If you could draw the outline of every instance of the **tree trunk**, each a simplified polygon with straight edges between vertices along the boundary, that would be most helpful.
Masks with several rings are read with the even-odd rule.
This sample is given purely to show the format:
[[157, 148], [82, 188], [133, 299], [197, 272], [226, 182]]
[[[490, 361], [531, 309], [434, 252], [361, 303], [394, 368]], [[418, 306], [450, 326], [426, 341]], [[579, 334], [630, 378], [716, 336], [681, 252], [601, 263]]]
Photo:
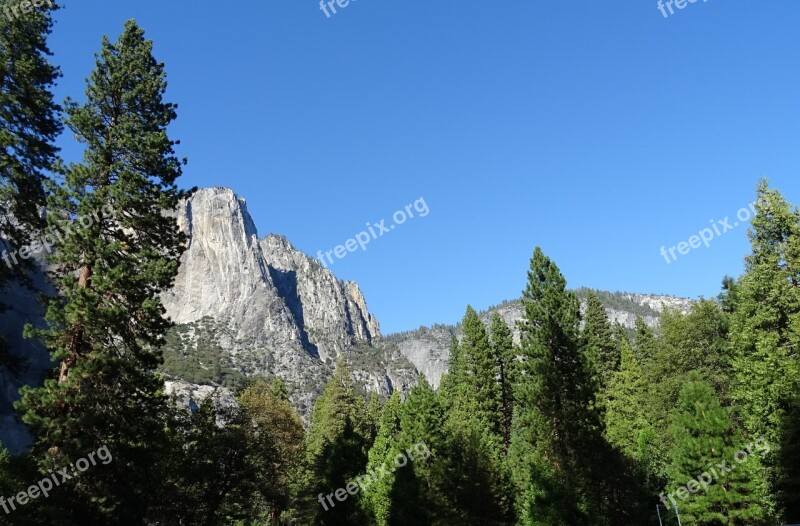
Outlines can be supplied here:
[[[66, 381], [70, 369], [75, 363], [77, 359], [77, 355], [83, 339], [83, 326], [79, 325], [73, 328], [73, 332], [67, 346], [67, 356], [63, 359], [61, 364], [58, 382], [60, 384]], [[90, 266], [83, 266], [79, 273], [78, 286], [81, 288], [87, 288], [92, 274]]]

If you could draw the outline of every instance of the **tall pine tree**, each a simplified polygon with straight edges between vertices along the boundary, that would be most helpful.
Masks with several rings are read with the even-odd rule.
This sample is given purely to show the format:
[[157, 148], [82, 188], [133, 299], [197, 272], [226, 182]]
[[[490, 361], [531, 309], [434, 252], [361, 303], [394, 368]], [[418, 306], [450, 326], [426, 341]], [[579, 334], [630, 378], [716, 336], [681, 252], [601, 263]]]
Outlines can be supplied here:
[[595, 292], [589, 292], [587, 299], [587, 304], [585, 318], [585, 324], [582, 332], [585, 342], [585, 350], [592, 372], [596, 375], [594, 380], [598, 394], [598, 399], [602, 399], [602, 393], [607, 387], [614, 373], [620, 368], [620, 350], [617, 343], [614, 339], [614, 333], [604, 306]]
[[756, 213], [751, 222], [750, 239], [753, 253], [745, 259], [745, 273], [735, 285], [735, 301], [731, 327], [731, 338], [735, 354], [734, 365], [735, 375], [733, 397], [742, 410], [741, 417], [750, 436], [764, 436], [774, 447], [774, 452], [765, 460], [786, 522], [800, 522], [800, 441], [800, 371], [800, 212], [790, 206], [779, 192], [769, 188], [766, 181], [761, 181], [758, 187]]
[[580, 347], [580, 308], [577, 296], [566, 288], [566, 281], [555, 264], [537, 247], [531, 260], [527, 287], [523, 293], [524, 317], [521, 322], [522, 338], [521, 351], [522, 359], [517, 396], [517, 412], [512, 440], [512, 464], [518, 491], [518, 511], [523, 525], [586, 524], [591, 501], [586, 497], [591, 493], [592, 468], [586, 464], [593, 455], [592, 446], [595, 434], [599, 432], [599, 420], [591, 408], [593, 391], [587, 363]]
[[492, 318], [490, 330], [492, 351], [497, 364], [497, 379], [500, 396], [500, 412], [501, 418], [500, 422], [501, 434], [506, 451], [510, 446], [511, 428], [514, 406], [514, 387], [517, 376], [517, 363], [512, 334], [510, 328], [498, 313], [494, 312]]
[[174, 218], [167, 215], [185, 195], [175, 185], [183, 163], [176, 155], [166, 129], [176, 117], [176, 106], [163, 100], [166, 84], [165, 66], [152, 56], [152, 42], [145, 39], [143, 30], [133, 21], [127, 22], [117, 44], [104, 38], [83, 104], [67, 101], [68, 128], [85, 147], [83, 162], [66, 167], [63, 185], [55, 188], [48, 201], [48, 224], [64, 232], [52, 260], [60, 295], [50, 301], [47, 316], [51, 329], [43, 334], [54, 359], [61, 363], [57, 375], [38, 388], [25, 389], [20, 407], [37, 438], [35, 452], [43, 470], [76, 460], [105, 445], [115, 459], [110, 465], [94, 467], [93, 474], [74, 486], [75, 504], [63, 515], [64, 521], [104, 523], [122, 517], [146, 517], [157, 496], [152, 490], [151, 480], [159, 478], [158, 459], [165, 442], [163, 435], [167, 411], [162, 380], [154, 373], [162, 358], [158, 349], [168, 325], [158, 294], [172, 284], [185, 241]]
[[350, 496], [342, 502], [332, 497], [326, 501], [326, 497], [364, 473], [368, 459], [368, 452], [371, 446], [371, 425], [368, 418], [366, 402], [356, 389], [346, 363], [340, 359], [337, 363], [333, 376], [327, 384], [323, 393], [317, 400], [314, 407], [310, 427], [306, 436], [306, 471], [303, 491], [309, 501], [301, 509], [300, 521], [305, 524], [330, 525], [352, 525], [365, 524], [366, 517], [359, 502], [360, 496]]

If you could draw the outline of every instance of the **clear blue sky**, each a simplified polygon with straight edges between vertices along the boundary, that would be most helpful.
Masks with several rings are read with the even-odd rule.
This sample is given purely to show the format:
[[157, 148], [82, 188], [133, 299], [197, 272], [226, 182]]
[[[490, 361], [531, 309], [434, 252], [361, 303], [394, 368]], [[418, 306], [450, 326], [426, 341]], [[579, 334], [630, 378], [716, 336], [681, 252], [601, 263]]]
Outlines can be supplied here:
[[[731, 216], [753, 199], [757, 178], [765, 176], [794, 203], [800, 203], [800, 33], [800, 4], [795, 0], [694, 3], [665, 20], [653, 1], [593, 2], [357, 0], [328, 20], [315, 0], [286, 0], [221, 2], [174, 0], [70, 0], [58, 16], [52, 46], [63, 72], [57, 95], [80, 98], [103, 33], [116, 39], [126, 18], [135, 18], [155, 42], [156, 56], [167, 63], [170, 99], [179, 104], [179, 118], [171, 132], [190, 161], [183, 185], [229, 186], [245, 198], [261, 234], [281, 233], [307, 254], [328, 250], [421, 196], [429, 204], [429, 216], [413, 220], [332, 265], [337, 277], [359, 282], [385, 333], [459, 319], [468, 303], [481, 309], [521, 294], [532, 249], [538, 244], [558, 263], [571, 285], [695, 297], [716, 295], [723, 275], [739, 275], [748, 245], [743, 225], [668, 265], [659, 253], [661, 245], [674, 246], [709, 225], [709, 220]], [[76, 151], [68, 140], [67, 158]]]

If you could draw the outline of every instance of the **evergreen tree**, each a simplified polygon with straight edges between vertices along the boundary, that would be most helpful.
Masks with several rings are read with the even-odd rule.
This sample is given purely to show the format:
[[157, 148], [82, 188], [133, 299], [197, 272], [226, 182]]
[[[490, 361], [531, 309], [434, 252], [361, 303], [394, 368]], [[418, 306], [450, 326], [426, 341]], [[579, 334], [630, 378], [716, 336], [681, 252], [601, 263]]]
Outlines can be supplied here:
[[642, 453], [639, 449], [640, 441], [650, 428], [644, 403], [647, 393], [647, 383], [641, 366], [635, 356], [626, 338], [621, 343], [621, 363], [619, 371], [615, 372], [610, 381], [607, 393], [606, 412], [606, 437], [611, 444], [618, 448], [631, 459], [642, 460]]
[[[684, 524], [691, 525], [764, 525], [773, 524], [764, 505], [764, 486], [758, 475], [758, 450], [753, 450], [743, 463], [738, 463], [737, 452], [746, 448], [745, 442], [734, 430], [727, 411], [721, 406], [711, 386], [704, 381], [698, 372], [692, 372], [682, 389], [671, 429], [674, 445], [670, 455], [671, 461], [668, 467], [670, 482], [662, 498], [666, 502], [676, 501]], [[709, 475], [702, 479], [707, 482], [706, 487], [699, 486], [696, 480], [704, 474]], [[726, 472], [717, 467], [724, 461], [731, 470]], [[677, 489], [682, 486], [688, 487], [689, 491]]]
[[641, 316], [637, 316], [635, 320], [634, 333], [634, 351], [636, 356], [640, 363], [646, 366], [657, 352], [658, 340], [654, 331], [645, 321]]
[[510, 446], [511, 428], [514, 405], [514, 387], [517, 376], [516, 372], [517, 363], [512, 334], [510, 328], [497, 312], [493, 312], [491, 327], [491, 339], [492, 351], [497, 363], [499, 391], [500, 395], [500, 412], [501, 418], [500, 422], [501, 434], [506, 451]]
[[462, 408], [468, 411], [475, 410], [474, 416], [481, 422], [486, 425], [488, 430], [499, 437], [502, 431], [501, 390], [498, 382], [500, 358], [496, 356], [490, 343], [486, 328], [476, 312], [472, 307], [468, 305], [463, 321], [463, 337], [460, 343], [460, 351], [463, 359], [466, 363], [466, 374], [464, 380], [467, 384], [465, 393], [469, 400], [464, 402]]
[[[425, 381], [412, 389], [404, 403], [400, 403], [399, 398], [390, 400], [385, 409], [378, 437], [371, 451], [368, 472], [380, 472], [381, 465], [390, 468], [388, 473], [370, 486], [367, 493], [369, 506], [373, 512], [373, 523], [379, 525], [415, 526], [461, 524], [510, 524], [511, 520], [507, 485], [497, 456], [493, 456], [492, 441], [483, 425], [476, 424], [475, 420], [465, 420], [460, 412], [446, 414], [440, 399]], [[401, 455], [409, 456], [407, 465], [398, 468], [397, 461]]]
[[50, 301], [47, 316], [51, 329], [42, 335], [60, 366], [57, 377], [48, 379], [41, 388], [25, 388], [20, 406], [37, 439], [34, 451], [43, 470], [63, 465], [105, 445], [115, 459], [110, 465], [93, 467], [92, 475], [74, 486], [76, 504], [62, 517], [65, 524], [74, 515], [76, 522], [100, 524], [146, 516], [158, 497], [150, 482], [158, 476], [158, 458], [164, 454], [164, 428], [168, 413], [162, 380], [153, 372], [162, 360], [158, 347], [168, 326], [158, 294], [172, 284], [185, 241], [174, 219], [163, 212], [174, 209], [185, 194], [175, 187], [183, 163], [176, 157], [166, 129], [176, 116], [174, 104], [162, 101], [166, 86], [164, 66], [152, 57], [152, 42], [144, 39], [144, 32], [131, 20], [115, 45], [105, 38], [88, 84], [86, 103], [67, 102], [67, 126], [85, 146], [83, 163], [67, 166], [63, 185], [55, 188], [48, 202], [48, 224], [73, 233], [59, 240], [53, 260], [60, 296]]
[[745, 272], [735, 285], [735, 302], [731, 328], [731, 338], [735, 354], [734, 364], [735, 382], [733, 397], [739, 406], [745, 427], [751, 436], [762, 436], [776, 447], [765, 461], [769, 469], [769, 478], [774, 481], [773, 492], [778, 498], [786, 522], [800, 522], [800, 443], [789, 439], [800, 435], [800, 361], [797, 354], [800, 347], [800, 212], [789, 205], [778, 191], [769, 188], [766, 181], [761, 181], [758, 188], [758, 199], [749, 234], [753, 253], [745, 259]]
[[449, 349], [449, 359], [448, 368], [441, 378], [439, 391], [442, 395], [442, 398], [447, 407], [452, 407], [456, 399], [463, 397], [457, 393], [465, 387], [465, 374], [466, 365], [462, 354], [457, 336], [452, 333]]
[[348, 497], [342, 502], [334, 498], [325, 500], [327, 496], [351, 482], [364, 473], [371, 445], [369, 420], [366, 413], [366, 402], [358, 393], [350, 376], [350, 372], [344, 361], [340, 360], [322, 395], [317, 399], [312, 414], [311, 425], [306, 436], [306, 469], [304, 494], [314, 500], [305, 506], [304, 515], [300, 519], [302, 523], [324, 525], [351, 525], [366, 524], [366, 519], [357, 495]]
[[[61, 72], [48, 61], [51, 54], [46, 41], [52, 29], [52, 8], [47, 4], [34, 8], [22, 18], [11, 19], [0, 15], [0, 232], [6, 242], [2, 249], [18, 248], [30, 242], [32, 233], [44, 226], [39, 210], [45, 203], [45, 171], [51, 169], [58, 152], [54, 142], [62, 128], [58, 115], [59, 107], [53, 100], [52, 89]], [[0, 267], [0, 283], [16, 268], [15, 261], [23, 263], [23, 259], [4, 254], [5, 261]], [[1, 0], [0, 9], [10, 6], [13, 2]]]
[[620, 365], [620, 350], [617, 343], [614, 339], [614, 333], [608, 318], [607, 311], [596, 293], [588, 292], [583, 334], [585, 345], [585, 350], [592, 372], [597, 376], [593, 379], [599, 396], [603, 393]]
[[257, 467], [250, 452], [251, 443], [249, 438], [252, 425], [245, 413], [234, 407], [227, 408], [217, 407], [212, 398], [206, 398], [196, 411], [190, 414], [183, 412], [178, 416], [182, 421], [182, 432], [169, 437], [174, 441], [172, 455], [179, 458], [171, 467], [174, 471], [166, 473], [165, 477], [150, 480], [151, 487], [163, 492], [166, 485], [171, 492], [172, 500], [149, 512], [147, 522], [135, 517], [121, 518], [120, 523], [126, 524], [125, 519], [137, 524], [201, 524], [216, 525], [229, 524], [236, 520], [244, 520], [255, 514], [253, 508], [256, 501], [258, 478]]
[[527, 287], [523, 294], [524, 317], [521, 322], [522, 338], [521, 353], [523, 358], [517, 395], [517, 412], [512, 440], [512, 464], [518, 491], [518, 508], [521, 522], [527, 525], [588, 524], [587, 514], [590, 504], [586, 496], [591, 494], [592, 467], [586, 465], [595, 452], [591, 451], [595, 434], [600, 430], [597, 415], [591, 410], [592, 388], [586, 362], [579, 345], [580, 306], [576, 295], [566, 289], [566, 281], [555, 264], [537, 247], [531, 260]]
[[[390, 398], [384, 406], [375, 441], [368, 455], [368, 462], [365, 473], [372, 473], [389, 458], [393, 458], [397, 453], [397, 441], [401, 430], [400, 417], [402, 402], [397, 390]], [[371, 522], [378, 526], [387, 526], [391, 524], [392, 514], [395, 504], [392, 499], [392, 489], [394, 478], [390, 475], [389, 480], [385, 477], [371, 483], [364, 495], [364, 505], [368, 512]]]

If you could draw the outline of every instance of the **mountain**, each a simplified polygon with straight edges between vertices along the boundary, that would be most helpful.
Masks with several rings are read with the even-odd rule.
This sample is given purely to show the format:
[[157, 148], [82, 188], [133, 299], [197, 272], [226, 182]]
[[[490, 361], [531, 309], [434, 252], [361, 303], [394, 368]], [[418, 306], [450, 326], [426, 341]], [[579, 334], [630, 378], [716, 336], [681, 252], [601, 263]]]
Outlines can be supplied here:
[[[436, 387], [447, 368], [450, 335], [460, 335], [460, 326], [435, 325], [382, 338], [377, 319], [369, 312], [366, 301], [357, 284], [341, 281], [314, 259], [295, 249], [285, 237], [273, 233], [260, 238], [247, 209], [246, 202], [229, 189], [218, 187], [198, 190], [172, 213], [189, 240], [173, 287], [161, 295], [167, 314], [176, 324], [167, 334], [163, 366], [168, 392], [184, 403], [213, 395], [223, 403], [232, 403], [231, 391], [255, 376], [278, 377], [286, 383], [292, 402], [307, 419], [316, 396], [321, 392], [338, 359], [345, 359], [363, 390], [387, 396], [396, 390], [403, 392], [418, 382], [421, 373]], [[10, 307], [0, 314], [0, 333], [8, 342], [8, 352], [0, 352], [0, 439], [12, 452], [24, 448], [29, 440], [11, 406], [21, 385], [38, 383], [51, 368], [47, 352], [39, 342], [20, 338], [25, 323], [43, 326], [43, 309], [35, 300], [38, 293], [54, 294], [45, 277], [43, 262], [31, 274], [31, 285], [10, 282], [0, 294], [0, 301]], [[631, 328], [638, 314], [650, 324], [655, 326], [665, 307], [686, 311], [692, 300], [653, 295], [598, 292], [612, 320]], [[522, 302], [514, 299], [481, 313], [486, 324], [495, 310], [517, 331], [514, 322], [522, 316]], [[587, 289], [578, 289], [578, 294], [584, 299]]]
[[381, 336], [377, 320], [368, 312], [365, 299], [357, 284], [341, 281], [314, 259], [297, 250], [282, 235], [259, 237], [244, 201], [227, 188], [200, 189], [178, 207], [177, 224], [190, 237], [173, 288], [161, 295], [167, 314], [177, 325], [169, 334], [165, 355], [165, 371], [173, 377], [195, 383], [214, 382], [233, 387], [240, 385], [245, 377], [256, 376], [279, 377], [286, 383], [293, 401], [303, 414], [309, 413], [314, 395], [320, 392], [338, 358], [345, 358], [365, 389], [387, 395], [397, 388], [405, 389], [417, 380], [413, 365], [391, 346], [376, 346]]

